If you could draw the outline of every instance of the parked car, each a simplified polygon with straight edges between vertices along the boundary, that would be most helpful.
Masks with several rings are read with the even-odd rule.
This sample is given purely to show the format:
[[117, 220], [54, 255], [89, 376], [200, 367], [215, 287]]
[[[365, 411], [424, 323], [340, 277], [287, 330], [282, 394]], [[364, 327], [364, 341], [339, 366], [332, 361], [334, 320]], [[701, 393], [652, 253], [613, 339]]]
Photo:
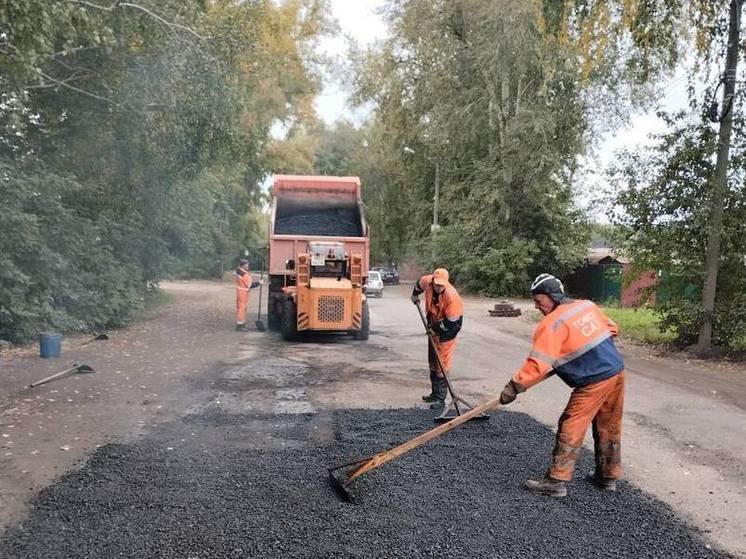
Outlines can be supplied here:
[[375, 296], [379, 298], [383, 296], [384, 284], [381, 275], [380, 271], [370, 270], [367, 282], [365, 286], [365, 294], [371, 296]]
[[374, 269], [379, 271], [381, 275], [384, 284], [389, 285], [398, 285], [400, 280], [399, 273], [396, 269], [390, 266], [385, 267], [378, 267]]

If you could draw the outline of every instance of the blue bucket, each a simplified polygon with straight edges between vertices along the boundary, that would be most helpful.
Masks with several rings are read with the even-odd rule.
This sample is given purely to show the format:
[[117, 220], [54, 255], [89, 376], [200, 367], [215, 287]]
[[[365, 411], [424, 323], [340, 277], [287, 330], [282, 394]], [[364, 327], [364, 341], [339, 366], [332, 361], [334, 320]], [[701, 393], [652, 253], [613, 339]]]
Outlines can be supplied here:
[[40, 358], [53, 358], [60, 357], [61, 353], [61, 334], [50, 332], [40, 333]]

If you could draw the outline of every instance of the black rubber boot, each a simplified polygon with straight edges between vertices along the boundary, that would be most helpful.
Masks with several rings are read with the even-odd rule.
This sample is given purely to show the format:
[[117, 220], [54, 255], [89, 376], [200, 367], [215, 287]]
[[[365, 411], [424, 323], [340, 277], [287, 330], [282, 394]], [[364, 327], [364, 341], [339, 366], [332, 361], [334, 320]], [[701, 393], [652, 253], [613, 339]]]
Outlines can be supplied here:
[[430, 403], [438, 401], [437, 390], [437, 377], [435, 372], [431, 371], [430, 372], [431, 390], [430, 394], [424, 395], [422, 397], [423, 401]]
[[594, 485], [601, 490], [613, 492], [616, 491], [616, 480], [611, 478], [604, 478], [598, 475], [594, 472], [588, 474], [585, 478], [586, 480]]
[[439, 409], [443, 407], [448, 394], [448, 384], [445, 377], [441, 377], [434, 373], [433, 374], [434, 379], [433, 382], [433, 393], [435, 397], [430, 407], [432, 409]]
[[433, 391], [439, 400], [445, 400], [448, 395], [448, 382], [445, 377], [441, 377], [436, 374], [435, 377], [435, 382], [436, 390]]
[[525, 488], [535, 493], [558, 498], [567, 496], [566, 482], [548, 477], [545, 477], [540, 480], [527, 480], [524, 484]]

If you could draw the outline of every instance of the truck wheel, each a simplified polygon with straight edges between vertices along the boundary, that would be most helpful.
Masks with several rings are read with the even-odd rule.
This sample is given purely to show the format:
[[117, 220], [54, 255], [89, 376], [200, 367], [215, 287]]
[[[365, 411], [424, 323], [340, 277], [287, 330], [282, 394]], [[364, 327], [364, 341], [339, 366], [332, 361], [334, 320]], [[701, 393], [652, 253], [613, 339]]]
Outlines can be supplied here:
[[294, 341], [298, 339], [297, 322], [297, 314], [296, 305], [292, 300], [287, 299], [284, 304], [280, 327], [283, 339], [287, 341]]
[[354, 335], [354, 339], [364, 341], [368, 340], [369, 336], [369, 328], [370, 324], [369, 315], [369, 311], [367, 301], [363, 301], [362, 314], [361, 328], [359, 331], [355, 331]]
[[281, 326], [281, 316], [278, 310], [278, 303], [277, 299], [270, 297], [268, 304], [267, 315], [268, 327], [272, 330], [279, 330]]

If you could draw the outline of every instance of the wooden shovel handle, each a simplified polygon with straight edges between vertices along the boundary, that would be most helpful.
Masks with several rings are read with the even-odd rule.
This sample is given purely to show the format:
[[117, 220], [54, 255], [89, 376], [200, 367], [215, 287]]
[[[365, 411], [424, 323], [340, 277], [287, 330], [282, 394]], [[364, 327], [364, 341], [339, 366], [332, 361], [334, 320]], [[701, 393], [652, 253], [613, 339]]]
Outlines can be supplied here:
[[76, 364], [70, 368], [54, 374], [44, 378], [38, 381], [32, 382], [28, 387], [34, 387], [38, 386], [55, 379], [72, 373], [76, 371], [81, 365]]
[[348, 483], [367, 472], [380, 466], [442, 435], [455, 428], [474, 417], [492, 409], [497, 408], [500, 404], [500, 397], [498, 396], [445, 423], [426, 432], [389, 450], [377, 454], [373, 456], [360, 467], [350, 474], [348, 478]]

